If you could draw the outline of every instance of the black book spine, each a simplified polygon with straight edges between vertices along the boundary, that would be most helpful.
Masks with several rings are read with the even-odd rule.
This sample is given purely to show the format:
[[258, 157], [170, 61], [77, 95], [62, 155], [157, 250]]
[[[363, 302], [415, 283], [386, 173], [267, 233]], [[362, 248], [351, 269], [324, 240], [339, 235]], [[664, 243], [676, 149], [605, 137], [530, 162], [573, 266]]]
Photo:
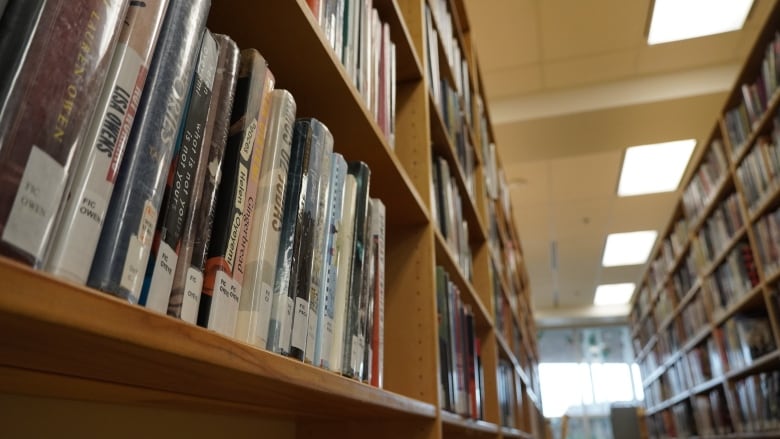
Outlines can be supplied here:
[[293, 252], [288, 296], [294, 300], [294, 310], [289, 355], [303, 361], [308, 331], [309, 303], [315, 248], [316, 223], [320, 204], [319, 199], [320, 171], [326, 142], [332, 143], [332, 137], [326, 127], [316, 119], [303, 119], [296, 122], [293, 138], [293, 142], [303, 142], [307, 144], [303, 158], [303, 170], [296, 229], [293, 244]]
[[354, 242], [352, 256], [352, 271], [349, 285], [345, 337], [344, 349], [342, 362], [343, 368], [342, 373], [347, 376], [359, 379], [362, 375], [363, 357], [363, 351], [365, 347], [365, 338], [362, 330], [365, 320], [361, 320], [360, 312], [361, 308], [367, 305], [363, 292], [362, 284], [367, 238], [367, 225], [369, 190], [370, 168], [363, 162], [349, 162], [348, 167], [348, 173], [354, 175], [357, 180]]

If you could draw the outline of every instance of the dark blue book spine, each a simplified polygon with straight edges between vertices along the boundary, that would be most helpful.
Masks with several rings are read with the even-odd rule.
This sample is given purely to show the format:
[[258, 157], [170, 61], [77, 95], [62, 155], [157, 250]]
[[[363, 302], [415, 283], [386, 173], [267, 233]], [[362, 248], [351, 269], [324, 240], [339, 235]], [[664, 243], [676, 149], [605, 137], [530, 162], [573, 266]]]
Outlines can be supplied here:
[[294, 310], [292, 326], [290, 356], [303, 361], [307, 340], [310, 291], [312, 284], [312, 273], [314, 265], [315, 251], [316, 225], [320, 207], [319, 197], [321, 168], [323, 163], [323, 151], [332, 150], [333, 138], [326, 126], [314, 118], [296, 121], [293, 142], [306, 142], [308, 154], [304, 154], [304, 161], [298, 214], [294, 240], [292, 261], [288, 294], [294, 301]]
[[272, 310], [267, 349], [274, 352], [286, 355], [289, 353], [294, 299], [288, 295], [292, 275], [293, 253], [299, 207], [300, 195], [305, 188], [302, 187], [302, 177], [304, 170], [304, 159], [309, 154], [308, 149], [311, 145], [306, 138], [297, 133], [308, 131], [309, 120], [299, 120], [295, 122], [284, 202], [283, 222], [280, 234], [279, 252], [277, 257], [276, 272], [273, 290]]
[[365, 314], [361, 319], [361, 308], [368, 306], [365, 302], [362, 285], [367, 237], [367, 228], [370, 170], [365, 162], [349, 162], [348, 167], [348, 173], [355, 176], [357, 183], [356, 198], [354, 242], [352, 256], [352, 271], [348, 290], [346, 323], [342, 373], [347, 376], [359, 379], [362, 375], [363, 359], [363, 351], [365, 347], [365, 337], [362, 329], [365, 323]]
[[194, 71], [211, 0], [172, 0], [168, 8], [135, 122], [126, 149], [126, 155], [121, 167], [113, 193], [88, 281], [88, 285], [123, 298], [133, 303], [138, 302], [172, 154], [181, 125], [187, 96]]

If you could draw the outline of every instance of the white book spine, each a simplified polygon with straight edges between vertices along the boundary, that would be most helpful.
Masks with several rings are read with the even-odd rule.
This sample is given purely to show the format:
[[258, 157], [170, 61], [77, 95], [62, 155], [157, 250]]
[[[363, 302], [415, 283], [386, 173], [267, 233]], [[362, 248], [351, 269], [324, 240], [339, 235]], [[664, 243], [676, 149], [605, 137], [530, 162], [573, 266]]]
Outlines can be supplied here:
[[236, 336], [244, 342], [266, 349], [270, 321], [276, 258], [278, 253], [283, 212], [284, 197], [289, 163], [293, 124], [295, 123], [296, 104], [293, 97], [288, 91], [279, 89], [272, 91], [272, 104], [262, 161], [258, 194], [258, 206], [262, 209], [253, 216], [247, 265], [247, 273], [242, 282], [242, 294], [236, 326]]
[[333, 342], [329, 362], [331, 371], [342, 373], [342, 358], [345, 347], [344, 343], [346, 326], [347, 306], [347, 300], [350, 278], [352, 270], [352, 251], [354, 239], [355, 207], [357, 192], [357, 183], [355, 177], [351, 175], [347, 175], [345, 182], [342, 219], [340, 224], [336, 248], [336, 262], [338, 269], [334, 297]]
[[337, 265], [336, 250], [343, 210], [344, 190], [347, 167], [345, 159], [340, 154], [335, 153], [332, 158], [333, 163], [330, 184], [330, 195], [328, 212], [326, 262], [321, 274], [321, 283], [323, 290], [323, 296], [319, 301], [318, 315], [319, 323], [316, 329], [313, 364], [320, 367], [329, 368], [331, 348], [333, 343], [334, 297], [338, 267]]
[[304, 362], [314, 365], [314, 357], [316, 340], [321, 322], [319, 313], [320, 305], [324, 298], [324, 285], [322, 273], [326, 270], [327, 235], [326, 231], [329, 227], [330, 185], [333, 159], [332, 142], [326, 142], [322, 158], [318, 198], [319, 205], [317, 211], [313, 250], [314, 252], [309, 300], [308, 327], [304, 353]]

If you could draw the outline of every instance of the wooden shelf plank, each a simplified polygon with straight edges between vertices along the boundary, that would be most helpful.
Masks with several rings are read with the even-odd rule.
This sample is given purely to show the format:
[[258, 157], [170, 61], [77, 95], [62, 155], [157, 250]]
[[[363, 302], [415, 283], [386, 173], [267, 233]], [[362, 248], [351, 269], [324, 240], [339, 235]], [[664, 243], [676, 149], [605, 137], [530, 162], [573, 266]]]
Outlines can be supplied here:
[[396, 1], [392, 0], [373, 0], [373, 6], [379, 12], [381, 19], [389, 25], [390, 31], [391, 39], [396, 46], [397, 82], [419, 80], [423, 78], [423, 65], [421, 59], [414, 48], [409, 30]]
[[[200, 400], [239, 405], [271, 413], [283, 412], [297, 415], [342, 419], [346, 417], [363, 416], [388, 419], [435, 418], [436, 410], [433, 405], [357, 382], [315, 367], [238, 342], [221, 335], [167, 316], [163, 316], [96, 291], [68, 283], [0, 257], [0, 278], [4, 280], [0, 294], [0, 330], [7, 336], [0, 351], [0, 366], [76, 378], [193, 397]], [[63, 389], [52, 389], [54, 397]], [[34, 383], [20, 383], [21, 388]]]
[[499, 427], [495, 424], [480, 420], [474, 420], [442, 409], [441, 414], [442, 425], [445, 433], [456, 433], [479, 437], [494, 437], [499, 431]]

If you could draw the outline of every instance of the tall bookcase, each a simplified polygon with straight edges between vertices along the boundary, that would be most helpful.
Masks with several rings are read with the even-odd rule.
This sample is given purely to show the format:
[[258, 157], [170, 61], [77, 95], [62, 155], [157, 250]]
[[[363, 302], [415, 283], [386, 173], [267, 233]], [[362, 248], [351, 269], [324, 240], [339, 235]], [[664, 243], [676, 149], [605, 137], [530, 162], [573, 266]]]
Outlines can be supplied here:
[[[327, 41], [305, 0], [255, 2], [250, 0], [213, 0], [208, 26], [212, 31], [229, 35], [243, 48], [257, 48], [267, 60], [279, 87], [294, 93], [300, 115], [317, 117], [331, 129], [337, 150], [349, 160], [364, 160], [372, 170], [371, 196], [381, 198], [387, 207], [384, 389], [375, 388], [137, 307], [89, 289], [73, 285], [4, 258], [0, 260], [0, 328], [5, 335], [0, 352], [0, 392], [17, 409], [5, 423], [15, 427], [36, 424], [20, 405], [36, 408], [73, 404], [64, 400], [89, 401], [90, 417], [122, 407], [165, 408], [183, 412], [183, 422], [197, 426], [200, 412], [240, 415], [239, 432], [265, 425], [272, 437], [359, 437], [432, 439], [445, 437], [526, 438], [545, 436], [538, 384], [536, 339], [527, 277], [505, 185], [498, 200], [487, 195], [486, 172], [492, 172], [494, 184], [501, 185], [483, 153], [495, 141], [467, 20], [461, 0], [373, 0], [373, 5], [390, 28], [397, 52], [397, 113], [395, 147], [390, 146]], [[436, 267], [443, 266], [474, 313], [484, 372], [484, 421], [473, 421], [441, 409]], [[459, 132], [472, 147], [473, 161], [466, 172], [460, 161], [457, 145], [433, 97], [431, 80], [426, 73], [431, 59], [426, 40], [426, 9], [432, 6], [446, 10], [449, 23], [435, 23], [451, 28], [452, 40], [435, 42], [443, 56], [446, 44], [457, 44], [464, 60], [471, 92], [456, 98], [470, 116]], [[467, 246], [471, 268], [465, 273], [456, 252], [438, 228], [432, 212], [437, 198], [432, 188], [434, 154], [450, 164], [468, 225]], [[145, 422], [141, 419], [115, 419], [117, 429]], [[93, 431], [88, 424], [68, 427], [76, 434]], [[454, 80], [453, 71], [444, 67], [438, 77]], [[34, 427], [57, 432], [57, 421], [48, 427], [45, 422]]]
[[630, 317], [636, 360], [642, 371], [648, 429], [651, 438], [684, 437], [770, 438], [780, 436], [780, 327], [778, 251], [780, 244], [777, 225], [780, 203], [779, 168], [780, 114], [778, 85], [780, 53], [780, 7], [776, 2], [710, 134], [683, 185], [683, 194], [653, 253], [633, 303]]

